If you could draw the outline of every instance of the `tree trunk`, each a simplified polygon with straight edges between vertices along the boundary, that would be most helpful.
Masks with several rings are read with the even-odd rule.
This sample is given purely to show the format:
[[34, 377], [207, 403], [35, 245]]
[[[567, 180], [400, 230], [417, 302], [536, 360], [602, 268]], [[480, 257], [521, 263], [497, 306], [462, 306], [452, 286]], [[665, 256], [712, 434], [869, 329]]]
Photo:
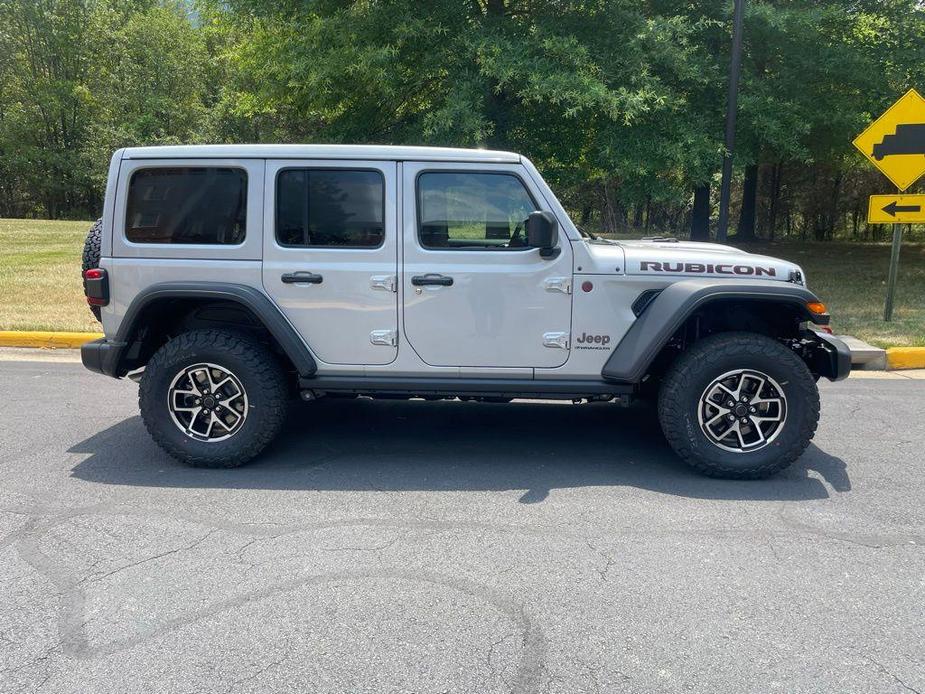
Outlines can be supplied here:
[[618, 207], [612, 187], [606, 180], [602, 187], [603, 196], [602, 223], [603, 231], [611, 233], [617, 231], [619, 222]]
[[690, 231], [690, 241], [709, 241], [710, 235], [710, 214], [711, 210], [710, 201], [710, 185], [709, 182], [695, 188]]
[[[510, 110], [507, 97], [503, 90], [497, 90], [493, 84], [489, 83], [486, 87], [487, 92], [485, 96], [485, 112], [487, 119], [493, 126], [491, 134], [486, 138], [486, 143], [489, 147], [497, 149], [509, 149], [508, 135]], [[486, 18], [494, 22], [500, 21], [505, 16], [505, 0], [488, 0], [486, 7]]]
[[634, 213], [633, 220], [632, 224], [633, 228], [637, 229], [641, 227], [643, 222], [643, 208], [642, 204], [638, 203], [634, 206]]
[[751, 164], [746, 167], [743, 188], [741, 209], [737, 232], [737, 238], [744, 240], [753, 240], [755, 236], [755, 226], [758, 168], [758, 164]]
[[486, 8], [486, 14], [489, 16], [503, 16], [505, 12], [505, 0], [488, 0]]
[[775, 240], [777, 220], [779, 212], [783, 172], [783, 164], [779, 162], [774, 164], [771, 170], [771, 185], [768, 215], [768, 230], [769, 240]]

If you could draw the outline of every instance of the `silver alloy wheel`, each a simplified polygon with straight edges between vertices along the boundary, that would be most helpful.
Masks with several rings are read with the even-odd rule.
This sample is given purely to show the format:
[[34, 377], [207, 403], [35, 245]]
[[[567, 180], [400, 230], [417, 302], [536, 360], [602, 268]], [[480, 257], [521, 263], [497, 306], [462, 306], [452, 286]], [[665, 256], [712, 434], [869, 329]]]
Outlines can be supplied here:
[[183, 433], [193, 439], [210, 443], [225, 440], [239, 431], [247, 417], [248, 409], [247, 395], [239, 379], [226, 368], [210, 363], [200, 363], [182, 369], [172, 381], [168, 389], [168, 407], [172, 420]]
[[702, 431], [711, 443], [724, 450], [736, 453], [752, 452], [768, 446], [783, 429], [787, 414], [787, 401], [783, 390], [779, 384], [766, 374], [751, 369], [740, 369], [725, 373], [711, 382], [703, 392], [698, 403], [698, 419]]

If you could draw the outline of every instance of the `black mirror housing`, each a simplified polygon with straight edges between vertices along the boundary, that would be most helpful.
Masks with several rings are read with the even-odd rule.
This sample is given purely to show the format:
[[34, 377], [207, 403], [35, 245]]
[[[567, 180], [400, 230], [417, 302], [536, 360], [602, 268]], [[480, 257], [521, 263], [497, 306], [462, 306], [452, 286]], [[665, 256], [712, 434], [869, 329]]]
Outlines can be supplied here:
[[543, 257], [547, 257], [553, 254], [558, 241], [558, 223], [553, 213], [546, 211], [534, 211], [528, 216], [526, 228], [528, 245], [535, 248], [539, 248]]

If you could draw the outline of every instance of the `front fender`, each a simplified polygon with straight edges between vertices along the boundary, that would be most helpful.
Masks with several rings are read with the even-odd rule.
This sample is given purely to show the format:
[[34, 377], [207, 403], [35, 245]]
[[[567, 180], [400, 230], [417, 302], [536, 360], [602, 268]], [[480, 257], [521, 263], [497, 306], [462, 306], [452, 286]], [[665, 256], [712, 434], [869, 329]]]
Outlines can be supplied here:
[[772, 280], [732, 280], [699, 278], [678, 281], [668, 286], [646, 305], [643, 311], [611, 353], [601, 372], [604, 379], [626, 383], [638, 383], [662, 348], [692, 314], [709, 302], [731, 299], [783, 304], [794, 307], [805, 320], [822, 325], [829, 323], [828, 314], [814, 314], [806, 307], [807, 303], [818, 302], [818, 297], [803, 286]]

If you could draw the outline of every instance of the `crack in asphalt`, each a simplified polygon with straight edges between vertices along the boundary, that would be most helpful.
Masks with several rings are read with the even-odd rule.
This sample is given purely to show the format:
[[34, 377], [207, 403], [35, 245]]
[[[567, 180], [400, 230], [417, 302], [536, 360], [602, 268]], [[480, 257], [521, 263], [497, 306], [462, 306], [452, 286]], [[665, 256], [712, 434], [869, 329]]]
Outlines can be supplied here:
[[905, 689], [916, 694], [921, 694], [920, 691], [910, 686], [890, 670], [884, 665], [870, 656], [862, 653], [862, 657], [878, 668], [882, 672], [890, 677], [897, 683]]
[[179, 547], [159, 553], [119, 567], [111, 571], [100, 574], [96, 574], [85, 577], [78, 581], [78, 585], [82, 585], [93, 582], [98, 582], [110, 577], [123, 571], [181, 552], [192, 550], [217, 532], [218, 529], [213, 528], [189, 545]]

